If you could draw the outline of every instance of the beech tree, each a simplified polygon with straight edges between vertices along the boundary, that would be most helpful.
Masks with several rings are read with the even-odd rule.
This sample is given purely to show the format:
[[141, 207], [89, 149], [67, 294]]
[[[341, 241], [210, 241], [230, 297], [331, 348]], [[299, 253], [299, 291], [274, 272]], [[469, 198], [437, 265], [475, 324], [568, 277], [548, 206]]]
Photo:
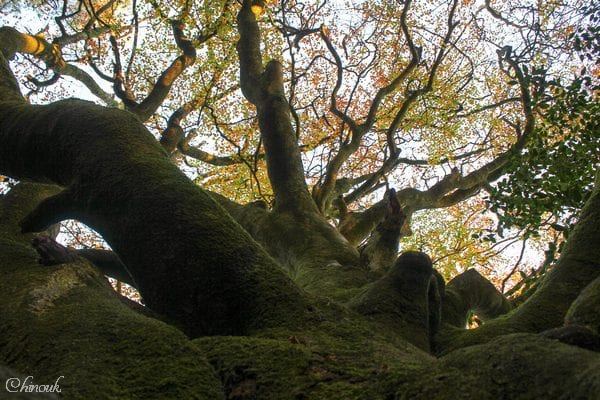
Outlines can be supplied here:
[[[130, 2], [81, 0], [56, 4], [54, 39], [5, 26], [0, 29], [0, 173], [14, 181], [0, 200], [0, 316], [0, 376], [31, 375], [39, 385], [60, 381], [63, 398], [199, 399], [586, 398], [600, 397], [600, 184], [598, 180], [597, 71], [576, 71], [576, 78], [566, 85], [564, 69], [587, 66], [586, 55], [598, 53], [598, 10], [581, 4], [477, 4], [469, 1], [336, 3], [249, 0], [237, 1]], [[411, 234], [412, 217], [420, 210], [444, 209], [476, 198], [489, 191], [489, 204], [507, 227], [518, 225], [532, 232], [546, 224], [568, 234], [558, 256], [530, 288], [511, 300], [471, 266], [447, 282], [425, 251], [399, 250], [400, 239]], [[94, 229], [111, 249], [74, 249], [55, 242], [59, 222], [74, 219]], [[99, 101], [60, 99], [65, 75]], [[140, 290], [143, 306], [115, 292], [105, 277], [115, 278]], [[562, 168], [547, 154], [577, 155], [581, 169]], [[44, 67], [19, 82], [27, 63]], [[475, 329], [465, 329], [473, 312], [483, 324]], [[12, 13], [27, 6], [16, 2], [1, 6]], [[543, 200], [557, 192], [566, 194], [557, 201]], [[337, 14], [344, 7], [359, 14]], [[546, 196], [526, 196], [537, 189]]]

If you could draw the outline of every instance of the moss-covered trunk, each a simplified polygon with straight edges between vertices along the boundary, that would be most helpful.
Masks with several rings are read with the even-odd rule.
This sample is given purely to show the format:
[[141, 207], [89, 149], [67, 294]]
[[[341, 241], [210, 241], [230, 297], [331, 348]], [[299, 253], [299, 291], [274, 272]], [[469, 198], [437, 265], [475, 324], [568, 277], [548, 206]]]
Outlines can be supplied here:
[[14, 207], [2, 210], [0, 265], [3, 277], [0, 289], [0, 364], [8, 365], [22, 375], [32, 375], [37, 383], [53, 383], [60, 375], [61, 397], [67, 399], [219, 399], [291, 399], [490, 398], [593, 398], [600, 393], [600, 356], [596, 353], [531, 334], [503, 336], [485, 344], [458, 350], [438, 359], [406, 342], [383, 320], [365, 319], [343, 306], [331, 306], [326, 299], [314, 300], [320, 318], [297, 328], [277, 328], [258, 331], [250, 336], [207, 336], [193, 340], [165, 323], [137, 313], [121, 301], [98, 272], [84, 260], [49, 267], [38, 264], [35, 252], [29, 244], [31, 237], [20, 234], [15, 224], [39, 199], [55, 192], [55, 187], [21, 184], [2, 201]]

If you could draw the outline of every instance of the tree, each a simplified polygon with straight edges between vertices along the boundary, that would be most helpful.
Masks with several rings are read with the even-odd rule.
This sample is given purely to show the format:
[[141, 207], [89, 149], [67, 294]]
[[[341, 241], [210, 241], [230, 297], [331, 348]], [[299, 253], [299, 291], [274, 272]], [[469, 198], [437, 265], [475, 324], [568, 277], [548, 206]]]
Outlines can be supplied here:
[[[0, 341], [1, 364], [49, 383], [62, 374], [63, 397], [72, 398], [539, 398], [591, 398], [600, 394], [598, 316], [600, 285], [600, 183], [597, 178], [559, 259], [517, 309], [486, 279], [471, 269], [446, 283], [426, 253], [408, 250], [397, 256], [400, 237], [409, 234], [411, 217], [417, 210], [447, 207], [470, 198], [502, 176], [539, 133], [535, 126], [544, 104], [559, 103], [560, 97], [549, 94], [546, 77], [526, 65], [541, 51], [552, 49], [555, 37], [541, 24], [520, 25], [530, 15], [543, 15], [538, 8], [526, 8], [509, 17], [486, 1], [482, 11], [506, 26], [547, 38], [543, 46], [523, 49], [504, 45], [497, 50], [497, 65], [509, 82], [508, 97], [483, 106], [470, 104], [481, 89], [497, 89], [503, 79], [467, 86], [476, 75], [448, 69], [459, 59], [481, 62], [460, 49], [457, 15], [469, 15], [456, 0], [445, 6], [442, 34], [433, 30], [434, 52], [425, 48], [426, 36], [415, 37], [413, 3], [375, 3], [355, 34], [394, 31], [403, 46], [376, 51], [378, 58], [392, 57], [398, 69], [365, 58], [352, 66], [343, 62], [363, 57], [352, 37], [336, 37], [339, 26], [313, 25], [321, 7], [284, 2], [279, 5], [247, 0], [239, 4], [227, 1], [217, 7], [185, 1], [176, 17], [168, 21], [179, 53], [141, 98], [132, 94], [143, 85], [124, 63], [117, 31], [131, 29], [138, 38], [140, 14], [133, 1], [134, 21], [130, 27], [119, 23], [120, 3], [79, 1], [79, 12], [66, 2], [59, 17], [60, 36], [52, 41], [7, 27], [0, 28], [0, 173], [22, 181], [0, 199], [0, 239], [2, 268]], [[114, 71], [107, 76], [98, 64], [104, 48], [88, 49], [85, 60], [111, 83], [121, 109], [71, 98], [33, 106], [24, 97], [7, 61], [19, 53], [42, 59], [54, 74], [74, 76], [108, 105], [114, 101], [85, 69], [75, 67], [64, 57], [66, 44], [109, 34]], [[432, 109], [450, 117], [442, 129], [464, 128], [452, 116], [472, 117], [488, 110], [499, 110], [503, 128], [483, 136], [472, 150], [423, 159], [400, 157], [404, 132], [436, 132], [427, 115]], [[193, 183], [173, 162], [184, 155], [218, 165], [246, 165], [257, 193], [263, 200], [241, 204]], [[174, 85], [206, 52], [209, 85], [195, 88], [194, 98], [174, 110], [157, 141], [144, 124], [169, 100]], [[353, 206], [391, 180], [398, 166], [431, 165], [435, 173], [461, 159], [433, 185], [387, 189], [383, 198], [360, 211]], [[212, 129], [239, 150], [232, 156], [214, 155], [192, 146], [182, 121], [198, 108], [209, 115]], [[54, 241], [55, 223], [73, 218], [95, 228], [113, 251], [67, 249]], [[324, 97], [300, 88], [314, 63], [317, 71], [324, 56], [336, 71], [332, 90]], [[223, 88], [219, 76], [231, 74], [231, 67], [209, 50], [196, 48], [216, 37], [224, 54], [235, 35], [239, 78]], [[104, 274], [133, 284], [143, 296], [145, 308], [120, 296], [109, 287]], [[316, 154], [325, 142], [329, 153], [317, 179], [305, 170], [301, 152]], [[281, 61], [263, 59], [277, 50], [276, 33], [267, 27], [277, 27], [288, 43], [290, 80]], [[219, 97], [228, 95], [232, 111], [248, 119], [232, 128], [220, 122]], [[310, 54], [305, 60], [292, 50], [307, 36], [315, 36], [329, 55]], [[252, 158], [236, 137], [256, 119], [259, 136]], [[194, 40], [184, 34], [189, 20], [207, 23]], [[167, 21], [166, 4], [150, 1], [152, 15]], [[486, 323], [475, 330], [464, 329], [471, 311]], [[371, 101], [359, 108], [355, 96], [363, 96], [369, 86], [376, 88]], [[387, 15], [391, 24], [371, 25], [373, 15]], [[465, 89], [464, 103], [450, 101]], [[272, 6], [271, 25], [261, 22]], [[299, 142], [304, 126], [309, 133], [303, 146]], [[334, 136], [318, 137], [319, 126]], [[268, 181], [259, 175], [264, 161]], [[307, 109], [300, 102], [315, 95]], [[253, 105], [240, 112], [243, 100]], [[446, 90], [436, 90], [443, 77]], [[46, 84], [33, 77], [35, 86]], [[487, 128], [485, 120], [475, 130]]]

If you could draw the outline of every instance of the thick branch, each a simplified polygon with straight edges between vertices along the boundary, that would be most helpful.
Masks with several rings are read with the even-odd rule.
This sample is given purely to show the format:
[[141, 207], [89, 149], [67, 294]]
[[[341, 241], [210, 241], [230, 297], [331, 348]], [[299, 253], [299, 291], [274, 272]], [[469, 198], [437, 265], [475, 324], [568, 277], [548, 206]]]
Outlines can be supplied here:
[[465, 272], [455, 277], [446, 284], [445, 294], [442, 300], [442, 322], [465, 329], [469, 312], [473, 312], [483, 321], [495, 318], [510, 311], [511, 307], [509, 302], [496, 288], [493, 284], [486, 279], [474, 269], [470, 269]]
[[[19, 230], [18, 216], [26, 215], [41, 199], [57, 191], [57, 186], [21, 183], [0, 199], [0, 217], [0, 293], [0, 330], [2, 334], [1, 359], [35, 377], [36, 383], [53, 383], [60, 374], [64, 376], [59, 382], [62, 395], [73, 398], [89, 399], [110, 397], [147, 398], [147, 393], [161, 393], [165, 388], [164, 382], [169, 382], [169, 394], [177, 398], [194, 398], [220, 399], [223, 393], [221, 385], [212, 368], [205, 358], [181, 331], [154, 318], [149, 318], [125, 305], [100, 274], [85, 260], [79, 257], [68, 263], [46, 267], [38, 264], [28, 236], [10, 234]], [[117, 369], [107, 368], [122, 356]], [[21, 397], [16, 393], [17, 398], [39, 398], [29, 396]], [[162, 368], [156, 368], [158, 359]], [[2, 398], [13, 396], [3, 393]], [[137, 383], [132, 388], [132, 380]], [[3, 386], [0, 391], [6, 393]]]
[[[386, 207], [384, 201], [382, 201], [377, 203], [373, 206], [362, 212], [353, 212], [343, 215], [338, 228], [340, 232], [352, 245], [356, 246], [362, 242], [366, 238], [367, 238], [381, 220], [385, 214]], [[340, 199], [344, 205], [343, 199]]]
[[52, 238], [45, 236], [39, 236], [34, 239], [32, 243], [37, 252], [40, 257], [39, 262], [44, 265], [53, 265], [67, 263], [76, 261], [77, 257], [82, 257], [88, 260], [102, 272], [106, 276], [116, 279], [129, 285], [138, 288], [126, 267], [115, 253], [109, 250], [95, 249], [76, 249], [68, 248], [58, 243]]
[[[241, 155], [223, 156], [218, 156], [189, 145], [189, 138], [186, 140], [186, 135], [181, 125], [181, 121], [188, 116], [190, 112], [196, 109], [199, 99], [194, 99], [176, 110], [170, 117], [168, 121], [167, 126], [161, 135], [160, 142], [163, 147], [168, 153], [172, 153], [178, 150], [183, 154], [187, 156], [207, 163], [216, 166], [229, 166], [243, 163], [244, 159]], [[264, 159], [264, 154], [259, 154], [257, 159]]]
[[565, 325], [582, 325], [592, 329], [595, 333], [600, 334], [600, 277], [598, 277], [585, 288], [571, 305], [565, 317]]
[[[228, 156], [220, 156], [212, 154], [195, 147], [193, 147], [186, 143], [180, 143], [178, 148], [184, 155], [215, 166], [228, 166], [240, 164], [244, 162], [243, 156], [234, 155]], [[257, 159], [264, 159], [264, 154], [259, 154]], [[248, 155], [247, 158], [251, 160], [252, 155]]]
[[181, 126], [181, 121], [186, 118], [189, 113], [195, 109], [196, 101], [191, 101], [178, 108], [169, 118], [167, 126], [161, 135], [160, 142], [164, 149], [169, 153], [173, 153], [180, 145], [185, 136], [185, 132]]
[[260, 77], [263, 71], [262, 56], [260, 49], [260, 30], [254, 14], [252, 10], [252, 1], [245, 0], [237, 17], [238, 27], [240, 38], [237, 44], [237, 50], [240, 63], [240, 84], [242, 92], [247, 99], [252, 103], [256, 105], [260, 100], [261, 96], [260, 81]]
[[41, 59], [51, 68], [57, 73], [69, 76], [79, 81], [89, 89], [91, 93], [103, 101], [108, 105], [117, 105], [112, 96], [105, 92], [86, 71], [64, 61], [58, 44], [52, 44], [40, 37], [30, 35], [21, 33], [13, 28], [3, 26], [0, 30], [0, 40], [3, 44], [3, 51], [6, 58], [11, 59], [15, 53], [19, 53], [30, 54]]
[[182, 52], [160, 76], [148, 95], [140, 102], [136, 102], [133, 96], [125, 86], [117, 40], [111, 35], [111, 43], [115, 59], [114, 64], [114, 87], [115, 93], [124, 103], [127, 109], [137, 115], [140, 119], [143, 122], [150, 118], [162, 104], [168, 95], [173, 84], [186, 68], [194, 64], [196, 57], [196, 50], [191, 40], [185, 36], [183, 31], [184, 25], [182, 21], [172, 19], [171, 23], [174, 39], [178, 47]]
[[246, 0], [238, 14], [238, 26], [240, 37], [237, 47], [240, 63], [240, 81], [242, 91], [246, 98], [257, 107], [259, 126], [265, 149], [268, 175], [275, 195], [275, 211], [301, 211], [317, 212], [316, 207], [306, 185], [300, 152], [296, 136], [291, 123], [290, 108], [284, 93], [282, 65], [276, 61], [270, 61], [263, 70], [260, 48], [260, 32], [253, 9], [260, 6], [252, 1]]
[[125, 266], [116, 253], [108, 250], [96, 249], [79, 249], [74, 251], [77, 255], [86, 259], [99, 269], [104, 275], [129, 285], [136, 288], [138, 286]]
[[175, 20], [171, 22], [174, 38], [178, 47], [182, 52], [160, 76], [150, 92], [143, 101], [130, 107], [130, 111], [136, 114], [142, 121], [146, 121], [149, 117], [153, 115], [163, 102], [168, 95], [173, 84], [186, 68], [190, 66], [195, 62], [196, 56], [196, 50], [190, 39], [185, 36], [183, 31], [184, 25], [182, 21]]
[[507, 315], [498, 318], [474, 330], [455, 332], [448, 331], [440, 337], [440, 342], [445, 351], [456, 348], [485, 342], [499, 335], [517, 332], [540, 332], [561, 326], [569, 308], [573, 302], [587, 285], [600, 275], [600, 245], [600, 231], [598, 227], [600, 219], [600, 174], [596, 180], [595, 190], [583, 209], [576, 227], [571, 234], [556, 266], [547, 273], [536, 292], [519, 307]]
[[429, 289], [432, 279], [433, 269], [430, 258], [426, 254], [418, 252], [404, 252], [397, 260], [387, 273], [380, 279], [371, 285], [351, 303], [351, 307], [360, 313], [384, 324], [388, 324], [407, 340], [426, 351], [430, 350], [430, 327], [429, 302], [430, 298]]
[[[64, 192], [43, 202], [26, 222], [25, 228], [38, 230], [54, 221], [57, 211], [64, 217], [76, 218], [96, 229], [119, 255], [130, 271], [149, 307], [181, 323], [191, 335], [214, 333], [241, 333], [271, 324], [285, 324], [304, 315], [306, 302], [299, 291], [272, 260], [231, 218], [210, 196], [192, 183], [169, 161], [164, 152], [149, 132], [130, 113], [101, 107], [79, 100], [66, 100], [43, 106], [30, 106], [25, 103], [0, 102], [0, 172], [19, 179], [50, 180], [69, 188]], [[11, 89], [0, 88], [0, 93]]]
[[87, 72], [80, 68], [72, 64], [65, 64], [64, 67], [59, 70], [61, 74], [72, 77], [85, 85], [91, 93], [103, 101], [106, 105], [110, 106], [114, 106], [118, 105], [112, 95], [103, 90], [93, 78]]

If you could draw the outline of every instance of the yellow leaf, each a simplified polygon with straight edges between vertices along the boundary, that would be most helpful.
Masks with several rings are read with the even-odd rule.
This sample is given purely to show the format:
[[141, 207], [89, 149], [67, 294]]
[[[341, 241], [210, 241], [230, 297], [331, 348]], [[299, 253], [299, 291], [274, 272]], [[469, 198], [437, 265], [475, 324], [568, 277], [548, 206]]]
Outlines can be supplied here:
[[261, 5], [257, 4], [255, 4], [251, 6], [251, 10], [255, 17], [258, 17], [263, 13], [264, 9]]

